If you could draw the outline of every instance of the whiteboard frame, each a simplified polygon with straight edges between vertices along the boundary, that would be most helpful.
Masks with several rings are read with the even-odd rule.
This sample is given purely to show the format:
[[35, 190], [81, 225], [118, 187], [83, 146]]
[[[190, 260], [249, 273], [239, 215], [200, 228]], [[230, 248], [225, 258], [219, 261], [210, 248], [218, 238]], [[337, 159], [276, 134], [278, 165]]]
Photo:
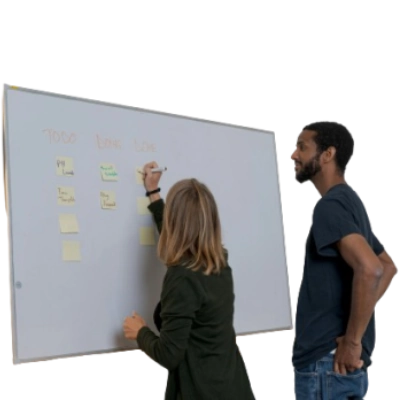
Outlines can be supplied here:
[[[275, 159], [277, 171], [279, 171], [278, 147], [277, 142], [281, 137], [272, 129], [267, 129], [253, 128], [242, 125], [224, 121], [216, 121], [194, 116], [190, 116], [182, 113], [174, 114], [158, 110], [149, 109], [144, 107], [139, 107], [94, 99], [89, 97], [83, 97], [47, 91], [48, 90], [19, 87], [16, 89], [9, 88], [0, 89], [0, 161], [3, 177], [3, 203], [5, 208], [6, 222], [7, 256], [8, 282], [8, 298], [10, 329], [10, 339], [11, 364], [21, 366], [27, 364], [46, 363], [61, 360], [87, 359], [89, 357], [110, 356], [122, 353], [131, 352], [140, 352], [140, 349], [130, 348], [115, 348], [102, 351], [58, 356], [54, 358], [46, 358], [23, 360], [17, 358], [15, 344], [16, 346], [16, 331], [15, 320], [16, 314], [14, 296], [14, 275], [12, 255], [12, 243], [11, 239], [12, 227], [10, 222], [12, 215], [10, 193], [8, 189], [10, 184], [8, 170], [9, 170], [8, 155], [9, 151], [7, 133], [8, 135], [7, 112], [7, 94], [9, 90], [14, 90], [47, 96], [67, 99], [125, 109], [146, 113], [163, 115], [172, 118], [179, 118], [194, 121], [251, 131], [261, 132], [269, 135], [273, 135], [275, 139]], [[240, 338], [255, 336], [262, 336], [270, 334], [276, 334], [293, 331], [293, 322], [290, 327], [286, 326], [278, 329], [252, 332], [248, 332], [237, 337]], [[283, 241], [286, 243], [285, 227], [283, 215], [282, 196], [279, 179], [280, 175], [277, 173], [276, 182], [281, 208], [281, 217]], [[289, 300], [291, 319], [293, 321], [293, 306], [290, 295], [289, 275], [287, 247], [284, 253], [288, 277], [287, 282], [287, 289]]]

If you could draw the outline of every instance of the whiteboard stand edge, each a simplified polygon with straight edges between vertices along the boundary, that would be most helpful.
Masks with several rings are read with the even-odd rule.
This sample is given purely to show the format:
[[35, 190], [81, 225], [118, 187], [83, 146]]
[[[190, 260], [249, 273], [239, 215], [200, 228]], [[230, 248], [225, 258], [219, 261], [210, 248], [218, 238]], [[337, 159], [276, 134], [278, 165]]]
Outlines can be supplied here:
[[290, 324], [290, 330], [291, 332], [293, 327], [294, 321], [294, 313], [292, 301], [290, 294], [290, 282], [289, 275], [288, 248], [288, 244], [286, 241], [286, 236], [285, 221], [283, 217], [282, 195], [281, 186], [280, 179], [279, 181], [280, 175], [280, 165], [278, 155], [278, 145], [277, 141], [280, 140], [280, 137], [275, 137], [275, 158], [277, 174], [276, 175], [277, 180], [279, 201], [281, 209], [281, 219], [282, 227], [283, 243], [286, 243], [286, 247], [284, 250], [286, 265], [287, 281], [287, 287], [289, 299]]
[[9, 207], [10, 201], [9, 181], [8, 154], [7, 125], [7, 91], [3, 89], [1, 91], [1, 139], [2, 143], [1, 150], [2, 156], [1, 161], [3, 176], [3, 189], [4, 193], [3, 197], [6, 222], [6, 242], [7, 246], [6, 257], [6, 262], [8, 273], [8, 312], [10, 324], [9, 338], [10, 342], [10, 363], [14, 366], [18, 364], [17, 358], [16, 339], [15, 312], [14, 289], [14, 271], [12, 267], [12, 254], [11, 225], [10, 221], [11, 217], [11, 212]]

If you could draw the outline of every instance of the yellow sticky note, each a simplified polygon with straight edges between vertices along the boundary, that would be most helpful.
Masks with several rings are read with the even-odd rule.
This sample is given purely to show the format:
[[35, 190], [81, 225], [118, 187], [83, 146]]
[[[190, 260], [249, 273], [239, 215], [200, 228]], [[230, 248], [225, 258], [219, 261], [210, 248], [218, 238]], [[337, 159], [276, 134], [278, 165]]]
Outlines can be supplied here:
[[81, 261], [81, 259], [80, 242], [76, 241], [63, 241], [63, 261]]
[[62, 205], [71, 206], [75, 205], [75, 199], [74, 188], [72, 187], [57, 187], [58, 205]]
[[78, 233], [79, 231], [79, 227], [76, 215], [72, 214], [61, 214], [59, 215], [59, 219], [60, 229], [61, 233]]
[[143, 172], [143, 168], [141, 167], [136, 167], [135, 171], [136, 179], [136, 183], [142, 185], [143, 185], [143, 179], [144, 177]]
[[58, 176], [73, 176], [74, 174], [73, 159], [69, 157], [62, 157], [60, 156], [56, 158], [56, 172]]
[[155, 245], [155, 232], [153, 227], [141, 227], [140, 230], [140, 244], [143, 245]]
[[137, 208], [138, 214], [142, 215], [151, 214], [148, 208], [148, 206], [150, 203], [150, 201], [148, 197], [138, 197], [137, 200]]
[[116, 197], [115, 192], [111, 191], [100, 191], [100, 197], [101, 207], [104, 209], [116, 209]]
[[114, 164], [104, 163], [103, 162], [100, 166], [101, 175], [103, 180], [106, 181], [118, 181], [118, 174], [117, 172]]

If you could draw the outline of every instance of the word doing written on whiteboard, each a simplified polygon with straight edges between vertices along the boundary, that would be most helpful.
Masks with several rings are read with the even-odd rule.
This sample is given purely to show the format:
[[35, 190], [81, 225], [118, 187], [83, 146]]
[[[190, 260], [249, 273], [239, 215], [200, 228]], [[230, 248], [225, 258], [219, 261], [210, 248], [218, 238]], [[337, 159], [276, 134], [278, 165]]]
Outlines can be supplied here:
[[[67, 132], [63, 130], [56, 130], [51, 128], [43, 129], [43, 133], [47, 136], [50, 144], [63, 144], [70, 145], [76, 143], [78, 139], [78, 136], [76, 132]], [[123, 143], [120, 139], [107, 136], [103, 136], [99, 134], [94, 134], [95, 143], [99, 149], [114, 149], [119, 150], [123, 148]], [[156, 144], [151, 142], [147, 140], [141, 140], [133, 139], [132, 146], [133, 144], [133, 149], [137, 152], [157, 152], [157, 148]]]

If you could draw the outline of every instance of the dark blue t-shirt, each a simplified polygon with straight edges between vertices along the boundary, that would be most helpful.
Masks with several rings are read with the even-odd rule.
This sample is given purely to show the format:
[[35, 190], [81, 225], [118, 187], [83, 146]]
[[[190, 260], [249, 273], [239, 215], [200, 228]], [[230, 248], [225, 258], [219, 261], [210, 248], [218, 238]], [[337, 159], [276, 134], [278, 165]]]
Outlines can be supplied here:
[[[337, 247], [337, 242], [347, 235], [356, 233], [363, 236], [377, 255], [383, 252], [384, 248], [372, 232], [368, 216], [363, 203], [351, 187], [346, 184], [338, 184], [330, 189], [317, 203], [314, 210], [312, 226], [307, 240], [304, 272], [298, 300], [296, 322], [296, 335], [293, 352], [293, 365], [297, 368], [302, 368], [318, 360], [336, 348], [336, 339], [345, 334], [350, 313], [353, 273], [352, 269], [341, 256]], [[370, 358], [375, 344], [375, 323], [373, 314], [362, 340], [362, 357], [365, 368], [371, 364]]]

